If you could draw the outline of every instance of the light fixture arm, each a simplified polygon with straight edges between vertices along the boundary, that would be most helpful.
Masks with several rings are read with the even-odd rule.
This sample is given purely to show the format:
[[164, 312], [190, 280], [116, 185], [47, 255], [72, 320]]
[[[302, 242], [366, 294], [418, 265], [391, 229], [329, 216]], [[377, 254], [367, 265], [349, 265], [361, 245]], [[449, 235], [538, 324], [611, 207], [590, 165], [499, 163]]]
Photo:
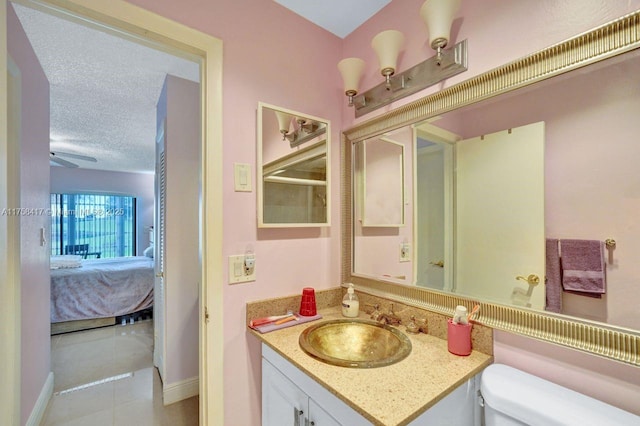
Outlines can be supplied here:
[[381, 73], [385, 78], [385, 84], [388, 90], [390, 90], [391, 86], [391, 76], [393, 76], [395, 72], [396, 71], [392, 68], [386, 68], [382, 70], [381, 69]]
[[281, 140], [285, 141], [286, 140], [290, 142], [294, 141], [297, 137], [298, 133], [297, 131], [292, 131], [294, 132], [285, 133], [281, 133], [283, 134], [283, 139]]
[[316, 132], [320, 126], [319, 123], [312, 120], [302, 119], [303, 118], [299, 118], [296, 120], [299, 127], [304, 133], [309, 134]]
[[439, 48], [440, 54], [430, 58], [401, 73], [394, 74], [393, 78], [389, 78], [389, 86], [386, 81], [367, 91], [354, 96], [352, 102], [355, 108], [355, 116], [359, 117], [378, 108], [422, 90], [439, 82], [468, 70], [467, 53], [467, 40], [463, 40], [449, 49]]
[[321, 124], [312, 120], [313, 126], [313, 131], [311, 132], [296, 130], [287, 135], [286, 138], [289, 142], [290, 147], [293, 148], [311, 140], [321, 135], [326, 133], [327, 128], [325, 124]]
[[351, 107], [354, 105], [353, 101], [355, 96], [357, 93], [357, 91], [355, 90], [349, 90], [345, 91], [345, 94], [348, 98], [348, 106]]
[[438, 66], [441, 65], [442, 61], [442, 53], [448, 42], [447, 39], [443, 38], [439, 38], [435, 40], [431, 43], [431, 45], [432, 49], [436, 50], [436, 63]]

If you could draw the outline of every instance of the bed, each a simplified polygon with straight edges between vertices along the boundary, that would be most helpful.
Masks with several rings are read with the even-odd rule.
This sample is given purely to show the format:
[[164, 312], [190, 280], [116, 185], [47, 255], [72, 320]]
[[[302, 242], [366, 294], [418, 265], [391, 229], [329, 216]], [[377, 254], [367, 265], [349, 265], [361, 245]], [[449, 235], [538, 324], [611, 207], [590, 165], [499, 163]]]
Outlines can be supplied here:
[[93, 259], [82, 260], [80, 268], [64, 268], [51, 270], [51, 317], [52, 329], [54, 324], [71, 321], [88, 320], [99, 320], [106, 319], [115, 323], [115, 317], [121, 316], [148, 309], [153, 306], [154, 270], [153, 259], [143, 256]]

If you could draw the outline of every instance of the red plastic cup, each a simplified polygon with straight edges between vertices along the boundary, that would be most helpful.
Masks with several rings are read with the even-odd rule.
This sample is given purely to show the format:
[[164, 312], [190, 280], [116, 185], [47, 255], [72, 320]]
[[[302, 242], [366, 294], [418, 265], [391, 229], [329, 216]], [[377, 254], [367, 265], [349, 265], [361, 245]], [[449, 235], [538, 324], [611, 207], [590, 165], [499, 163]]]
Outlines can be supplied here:
[[448, 351], [453, 354], [461, 356], [466, 356], [470, 355], [472, 350], [471, 337], [472, 324], [457, 324], [453, 323], [452, 319], [448, 319], [447, 339], [448, 341]]
[[302, 316], [316, 316], [317, 312], [315, 297], [315, 292], [313, 288], [305, 287], [303, 290], [301, 301], [299, 314]]

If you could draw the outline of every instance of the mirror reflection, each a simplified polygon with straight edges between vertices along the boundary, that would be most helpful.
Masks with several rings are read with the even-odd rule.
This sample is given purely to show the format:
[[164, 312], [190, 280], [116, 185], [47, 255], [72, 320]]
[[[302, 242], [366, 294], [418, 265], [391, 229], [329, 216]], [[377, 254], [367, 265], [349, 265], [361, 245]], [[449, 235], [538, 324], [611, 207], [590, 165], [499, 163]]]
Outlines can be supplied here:
[[[357, 234], [358, 223], [354, 223], [354, 274], [447, 291], [488, 301], [530, 307], [640, 330], [634, 294], [640, 271], [635, 255], [640, 247], [640, 227], [636, 225], [640, 206], [640, 174], [637, 169], [640, 147], [636, 141], [640, 126], [636, 117], [640, 109], [640, 60], [637, 51], [629, 53], [449, 113], [396, 132], [414, 135], [405, 155], [414, 167], [405, 180], [406, 187], [414, 183], [413, 197], [407, 200], [406, 209], [415, 211], [415, 220], [407, 220], [407, 232], [391, 231], [370, 236]], [[407, 240], [412, 247], [411, 268], [399, 261], [398, 249]], [[369, 249], [370, 240], [390, 254], [371, 259], [375, 252]], [[588, 272], [580, 287], [571, 282], [576, 270]], [[592, 246], [574, 251], [576, 241]], [[522, 133], [532, 133], [536, 141], [521, 138]], [[517, 144], [526, 150], [521, 153], [511, 151]], [[394, 139], [395, 131], [384, 135]], [[365, 252], [369, 262], [361, 261]], [[501, 269], [519, 265], [507, 271]]]
[[356, 167], [359, 183], [358, 192], [360, 192], [358, 207], [361, 222], [363, 227], [395, 227], [404, 225], [404, 144], [385, 137], [381, 137], [363, 141], [359, 145], [359, 163]]
[[258, 109], [258, 202], [258, 227], [325, 226], [329, 225], [329, 194], [327, 190], [329, 183], [329, 122], [315, 117], [261, 103]]
[[387, 135], [359, 142], [354, 145], [354, 233], [355, 244], [354, 257], [354, 266], [357, 271], [366, 271], [370, 275], [403, 283], [412, 276], [411, 250], [412, 227], [403, 225], [412, 223], [413, 214], [410, 199], [413, 185], [410, 173], [406, 174], [404, 170], [411, 170], [411, 156], [406, 154], [413, 151], [413, 131], [409, 127]]

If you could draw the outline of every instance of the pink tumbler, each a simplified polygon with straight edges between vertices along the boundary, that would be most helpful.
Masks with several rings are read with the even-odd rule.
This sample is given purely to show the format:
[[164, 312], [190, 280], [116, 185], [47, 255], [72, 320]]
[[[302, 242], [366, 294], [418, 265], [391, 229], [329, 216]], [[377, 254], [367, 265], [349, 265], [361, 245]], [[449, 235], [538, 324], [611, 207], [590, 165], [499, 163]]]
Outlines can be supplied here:
[[315, 297], [315, 293], [313, 288], [305, 287], [303, 290], [301, 301], [299, 314], [302, 316], [315, 316], [317, 313]]
[[453, 323], [452, 319], [448, 319], [448, 328], [447, 333], [448, 347], [448, 351], [456, 355], [465, 356], [470, 355], [472, 350], [471, 339], [472, 324], [467, 324]]

